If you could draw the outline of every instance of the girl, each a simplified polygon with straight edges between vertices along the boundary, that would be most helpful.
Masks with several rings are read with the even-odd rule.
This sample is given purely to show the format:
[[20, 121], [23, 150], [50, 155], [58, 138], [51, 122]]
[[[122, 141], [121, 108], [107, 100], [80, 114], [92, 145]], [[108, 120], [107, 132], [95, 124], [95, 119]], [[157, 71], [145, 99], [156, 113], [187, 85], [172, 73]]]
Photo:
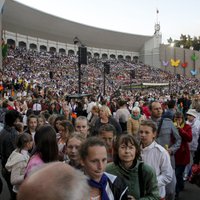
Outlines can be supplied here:
[[58, 143], [57, 141], [59, 153], [59, 160], [63, 161], [64, 159], [65, 161], [66, 154], [65, 156], [66, 143], [70, 135], [74, 132], [74, 128], [72, 124], [71, 123], [71, 122], [64, 120], [60, 122], [59, 126], [58, 130], [59, 128], [59, 133], [60, 137], [58, 139]]
[[6, 168], [10, 173], [11, 171], [11, 183], [13, 186], [13, 190], [15, 194], [18, 192], [20, 184], [23, 182], [24, 178], [25, 171], [29, 158], [28, 149], [29, 151], [32, 147], [33, 143], [31, 135], [27, 133], [23, 133], [18, 136], [17, 144], [16, 145], [17, 147], [12, 153], [8, 159], [7, 163], [6, 164]]
[[32, 155], [29, 161], [26, 169], [25, 176], [29, 176], [35, 169], [39, 167], [45, 163], [53, 162], [58, 160], [58, 149], [56, 137], [56, 133], [54, 129], [50, 126], [49, 125], [46, 125], [39, 127], [36, 132], [34, 140], [35, 140], [35, 147]]
[[72, 133], [74, 134], [70, 135], [68, 141], [66, 143], [66, 153], [69, 159], [68, 162], [68, 164], [74, 167], [74, 168], [81, 169], [80, 159], [78, 150], [79, 150], [81, 143], [86, 139], [83, 137], [78, 133]]

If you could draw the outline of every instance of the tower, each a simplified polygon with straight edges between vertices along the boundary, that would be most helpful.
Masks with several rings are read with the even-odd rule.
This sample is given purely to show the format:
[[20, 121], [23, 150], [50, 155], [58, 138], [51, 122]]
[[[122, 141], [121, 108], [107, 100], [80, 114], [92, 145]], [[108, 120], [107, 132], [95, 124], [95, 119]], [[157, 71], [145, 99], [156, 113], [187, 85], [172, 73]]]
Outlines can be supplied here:
[[156, 9], [156, 22], [154, 27], [155, 33], [154, 31], [154, 35], [160, 35], [160, 24], [158, 20], [159, 11], [160, 10]]

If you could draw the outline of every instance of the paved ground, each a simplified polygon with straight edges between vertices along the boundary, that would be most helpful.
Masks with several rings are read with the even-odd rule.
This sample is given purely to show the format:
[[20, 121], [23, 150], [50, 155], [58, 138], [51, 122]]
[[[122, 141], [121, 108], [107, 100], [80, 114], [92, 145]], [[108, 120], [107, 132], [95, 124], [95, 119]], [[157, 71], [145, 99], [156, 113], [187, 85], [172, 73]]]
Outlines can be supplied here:
[[184, 192], [183, 190], [180, 194], [179, 200], [200, 200], [200, 187], [198, 187], [195, 185], [191, 184], [187, 182], [186, 181], [185, 186]]

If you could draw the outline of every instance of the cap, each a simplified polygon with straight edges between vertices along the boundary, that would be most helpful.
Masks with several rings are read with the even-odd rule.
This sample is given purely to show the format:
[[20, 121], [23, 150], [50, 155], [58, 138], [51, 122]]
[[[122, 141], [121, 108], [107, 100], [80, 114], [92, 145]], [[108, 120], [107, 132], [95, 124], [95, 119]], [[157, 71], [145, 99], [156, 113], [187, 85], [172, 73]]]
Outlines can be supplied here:
[[188, 115], [194, 116], [196, 118], [198, 115], [197, 111], [194, 109], [190, 109], [185, 113]]

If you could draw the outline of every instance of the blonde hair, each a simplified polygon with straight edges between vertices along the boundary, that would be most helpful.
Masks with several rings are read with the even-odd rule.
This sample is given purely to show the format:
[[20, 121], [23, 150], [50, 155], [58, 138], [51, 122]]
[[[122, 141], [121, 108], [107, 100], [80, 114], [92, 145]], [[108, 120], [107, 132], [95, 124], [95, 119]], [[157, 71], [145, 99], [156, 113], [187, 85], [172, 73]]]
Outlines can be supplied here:
[[106, 113], [108, 117], [112, 116], [112, 114], [109, 107], [105, 105], [104, 105], [99, 109], [102, 110]]

